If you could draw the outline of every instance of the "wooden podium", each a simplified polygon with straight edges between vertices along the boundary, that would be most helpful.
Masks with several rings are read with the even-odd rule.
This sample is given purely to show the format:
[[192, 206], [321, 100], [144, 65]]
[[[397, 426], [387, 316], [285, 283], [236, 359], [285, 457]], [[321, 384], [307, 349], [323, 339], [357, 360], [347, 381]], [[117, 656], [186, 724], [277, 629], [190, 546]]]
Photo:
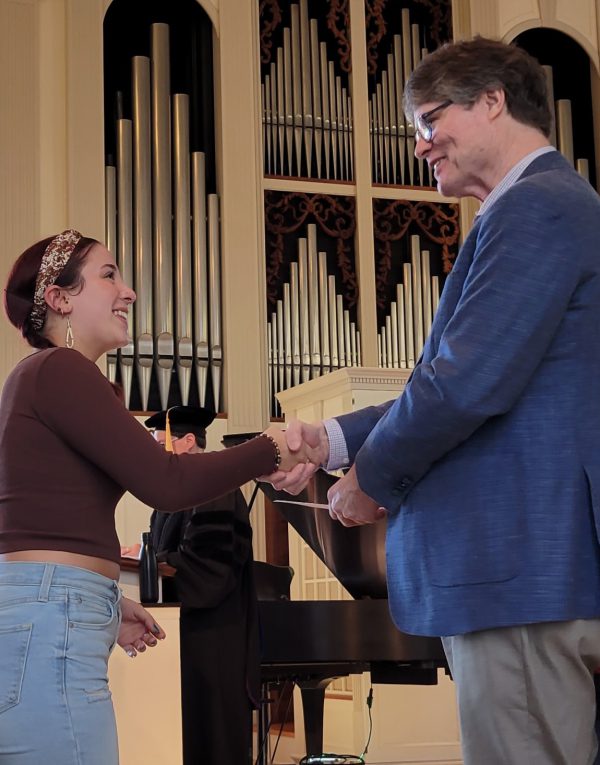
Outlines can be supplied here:
[[[117, 722], [119, 743], [120, 765], [138, 765], [145, 762], [156, 762], [162, 765], [182, 765], [182, 750], [179, 654], [179, 607], [159, 603], [146, 608], [167, 633], [167, 637], [154, 648], [148, 649], [134, 659], [129, 658], [120, 647], [116, 646], [109, 661], [109, 679]], [[125, 596], [139, 602], [139, 564], [135, 559], [122, 558], [120, 585]], [[160, 583], [163, 576], [171, 576], [174, 570], [165, 564], [159, 564], [159, 594], [162, 590]]]
[[389, 369], [365, 367], [345, 367], [276, 394], [287, 422], [293, 418], [307, 421], [320, 420], [347, 413], [368, 406], [383, 403], [401, 394], [413, 369]]

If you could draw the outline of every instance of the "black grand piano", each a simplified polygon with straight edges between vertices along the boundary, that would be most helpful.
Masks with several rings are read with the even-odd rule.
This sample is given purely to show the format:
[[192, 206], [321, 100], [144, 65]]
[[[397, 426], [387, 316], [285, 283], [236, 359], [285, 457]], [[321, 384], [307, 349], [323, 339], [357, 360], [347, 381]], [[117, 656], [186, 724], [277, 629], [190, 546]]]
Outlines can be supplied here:
[[[289, 523], [350, 593], [355, 600], [325, 601], [287, 601], [285, 591], [268, 600], [261, 599], [262, 589], [258, 576], [259, 608], [262, 638], [262, 659], [261, 676], [264, 684], [293, 680], [301, 690], [304, 715], [307, 755], [320, 755], [323, 750], [323, 712], [326, 686], [335, 678], [370, 671], [374, 683], [436, 684], [438, 668], [446, 666], [440, 639], [410, 636], [401, 632], [393, 625], [388, 609], [385, 561], [385, 522], [348, 528], [332, 520], [326, 510], [297, 506], [290, 501], [325, 503], [328, 488], [338, 479], [319, 470], [310, 484], [297, 498], [276, 490], [269, 484], [259, 484], [265, 496], [273, 502]], [[259, 737], [268, 735], [268, 720], [262, 718]], [[264, 741], [259, 741], [259, 751], [265, 753]], [[266, 757], [257, 761], [266, 764]]]

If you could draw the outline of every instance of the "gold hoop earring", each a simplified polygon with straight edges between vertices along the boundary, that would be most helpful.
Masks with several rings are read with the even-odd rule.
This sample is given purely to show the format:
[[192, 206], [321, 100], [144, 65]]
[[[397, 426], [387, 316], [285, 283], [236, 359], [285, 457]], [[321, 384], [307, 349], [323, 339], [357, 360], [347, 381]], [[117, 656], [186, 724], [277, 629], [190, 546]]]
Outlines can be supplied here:
[[72, 349], [74, 345], [74, 336], [70, 319], [69, 315], [67, 315], [66, 320], [67, 325], [66, 332], [65, 343], [67, 348]]

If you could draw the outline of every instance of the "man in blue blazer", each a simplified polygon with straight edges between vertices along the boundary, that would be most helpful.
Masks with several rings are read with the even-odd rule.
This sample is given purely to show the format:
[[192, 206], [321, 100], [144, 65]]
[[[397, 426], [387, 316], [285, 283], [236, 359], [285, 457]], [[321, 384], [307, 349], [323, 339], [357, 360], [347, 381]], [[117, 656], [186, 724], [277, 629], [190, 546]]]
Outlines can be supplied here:
[[[412, 74], [405, 91], [405, 107], [417, 128], [416, 156], [428, 161], [443, 195], [478, 197], [482, 207], [447, 280], [428, 340], [402, 397], [390, 403], [312, 425], [293, 422], [286, 433], [291, 449], [304, 440], [317, 448], [323, 464], [331, 468], [353, 465], [329, 493], [330, 514], [346, 525], [374, 522], [386, 514], [388, 585], [393, 618], [401, 631], [442, 637], [457, 689], [465, 765], [591, 765], [596, 754], [594, 675], [600, 659], [600, 200], [587, 181], [548, 142], [551, 125], [543, 69], [520, 48], [481, 38], [445, 46], [425, 58]], [[276, 487], [299, 490], [314, 467], [298, 466], [291, 474], [272, 476]]]

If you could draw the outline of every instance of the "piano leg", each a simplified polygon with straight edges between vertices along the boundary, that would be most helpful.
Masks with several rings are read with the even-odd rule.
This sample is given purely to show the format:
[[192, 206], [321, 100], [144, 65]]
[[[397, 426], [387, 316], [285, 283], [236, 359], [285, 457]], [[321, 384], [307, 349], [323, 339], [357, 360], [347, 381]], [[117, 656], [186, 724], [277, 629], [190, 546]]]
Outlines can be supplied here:
[[[323, 721], [325, 692], [328, 685], [342, 674], [333, 677], [300, 679], [296, 677], [294, 681], [301, 691], [304, 722], [305, 746], [307, 755], [319, 755], [323, 753]], [[270, 681], [262, 682], [262, 703], [258, 714], [257, 749], [256, 765], [268, 765], [270, 758], [269, 746], [270, 718], [270, 707], [269, 693]]]
[[301, 691], [304, 720], [304, 728], [306, 743], [306, 755], [319, 755], [323, 753], [323, 724], [325, 691], [330, 682], [336, 678], [327, 678], [323, 679], [297, 680], [296, 682]]

